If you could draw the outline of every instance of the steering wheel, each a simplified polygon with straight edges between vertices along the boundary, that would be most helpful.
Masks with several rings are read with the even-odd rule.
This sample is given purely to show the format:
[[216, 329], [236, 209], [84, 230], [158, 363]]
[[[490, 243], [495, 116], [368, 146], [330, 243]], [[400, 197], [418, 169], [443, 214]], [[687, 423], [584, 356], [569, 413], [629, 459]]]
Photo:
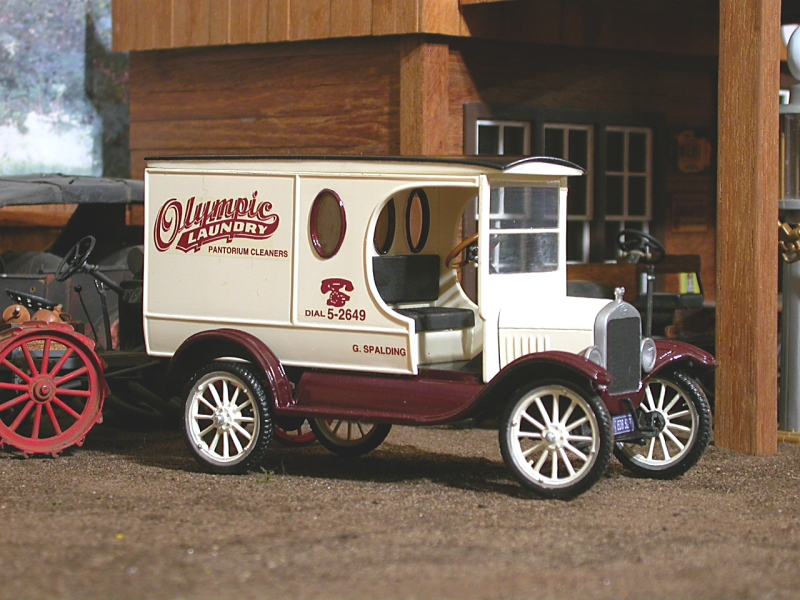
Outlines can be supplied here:
[[467, 255], [462, 261], [454, 262], [456, 258], [466, 249], [474, 245], [477, 247], [478, 233], [476, 233], [463, 240], [454, 247], [447, 256], [445, 260], [445, 268], [461, 268], [466, 264], [475, 260], [475, 259], [470, 256], [471, 252], [470, 250], [467, 251]]
[[617, 244], [618, 248], [627, 256], [632, 258], [631, 262], [635, 263], [640, 262], [644, 264], [657, 264], [663, 261], [666, 256], [666, 252], [665, 248], [661, 242], [649, 234], [636, 230], [632, 230], [626, 229], [621, 231], [618, 237]]
[[55, 277], [57, 281], [62, 282], [78, 272], [84, 269], [89, 256], [95, 247], [96, 240], [93, 236], [89, 235], [78, 241], [64, 256], [56, 270]]

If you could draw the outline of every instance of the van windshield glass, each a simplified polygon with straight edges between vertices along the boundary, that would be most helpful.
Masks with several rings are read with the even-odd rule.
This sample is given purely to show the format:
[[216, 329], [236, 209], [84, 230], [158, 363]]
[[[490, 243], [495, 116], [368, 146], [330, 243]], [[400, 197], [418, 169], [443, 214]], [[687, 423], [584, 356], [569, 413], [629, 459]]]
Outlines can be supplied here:
[[493, 274], [527, 273], [550, 272], [558, 269], [559, 231], [558, 227], [559, 209], [559, 189], [555, 187], [502, 186], [491, 189], [489, 222], [490, 236], [490, 258], [489, 272]]

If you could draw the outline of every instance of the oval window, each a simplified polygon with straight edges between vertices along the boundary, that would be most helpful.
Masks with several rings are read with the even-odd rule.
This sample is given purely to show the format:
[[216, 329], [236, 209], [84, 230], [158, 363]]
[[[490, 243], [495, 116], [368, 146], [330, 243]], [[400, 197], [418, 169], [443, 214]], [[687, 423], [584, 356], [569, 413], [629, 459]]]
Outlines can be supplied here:
[[427, 195], [423, 189], [414, 189], [409, 197], [405, 215], [406, 237], [409, 248], [413, 254], [419, 253], [424, 247], [428, 237], [430, 226], [430, 209]]
[[384, 207], [379, 215], [376, 225], [373, 241], [376, 252], [380, 255], [386, 255], [393, 245], [396, 226], [396, 212], [394, 199], [391, 199]]
[[320, 257], [329, 258], [335, 255], [339, 250], [343, 242], [346, 231], [346, 220], [344, 206], [339, 196], [331, 190], [326, 189], [320, 192], [315, 199], [311, 209], [310, 222], [310, 233], [313, 246]]

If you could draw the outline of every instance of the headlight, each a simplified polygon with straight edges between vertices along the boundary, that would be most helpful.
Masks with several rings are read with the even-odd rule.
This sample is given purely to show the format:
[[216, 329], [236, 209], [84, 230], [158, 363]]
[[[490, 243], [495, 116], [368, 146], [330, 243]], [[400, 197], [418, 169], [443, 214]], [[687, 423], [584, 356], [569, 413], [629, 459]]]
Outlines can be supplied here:
[[581, 354], [585, 358], [603, 367], [605, 367], [602, 353], [599, 347], [594, 345], [585, 349]]
[[650, 373], [653, 369], [655, 365], [657, 357], [657, 353], [656, 346], [653, 340], [649, 338], [643, 338], [641, 344], [641, 364], [642, 370], [646, 373]]

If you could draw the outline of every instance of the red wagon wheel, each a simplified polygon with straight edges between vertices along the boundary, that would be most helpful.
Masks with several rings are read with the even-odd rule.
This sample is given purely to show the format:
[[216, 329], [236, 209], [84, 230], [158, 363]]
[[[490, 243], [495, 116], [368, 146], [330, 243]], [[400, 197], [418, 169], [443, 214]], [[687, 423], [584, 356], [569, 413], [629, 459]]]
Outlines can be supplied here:
[[[273, 433], [276, 440], [287, 446], [304, 446], [312, 444], [316, 441], [316, 436], [310, 427], [307, 420], [303, 420], [295, 429], [283, 429], [278, 425], [274, 425]], [[292, 426], [296, 425], [293, 422]]]
[[101, 411], [106, 389], [99, 361], [94, 354], [91, 341], [73, 332], [70, 327], [54, 326], [23, 326], [12, 331], [4, 340], [0, 338], [0, 441], [29, 454], [56, 454], [73, 445], [80, 446], [91, 427], [102, 420]]

